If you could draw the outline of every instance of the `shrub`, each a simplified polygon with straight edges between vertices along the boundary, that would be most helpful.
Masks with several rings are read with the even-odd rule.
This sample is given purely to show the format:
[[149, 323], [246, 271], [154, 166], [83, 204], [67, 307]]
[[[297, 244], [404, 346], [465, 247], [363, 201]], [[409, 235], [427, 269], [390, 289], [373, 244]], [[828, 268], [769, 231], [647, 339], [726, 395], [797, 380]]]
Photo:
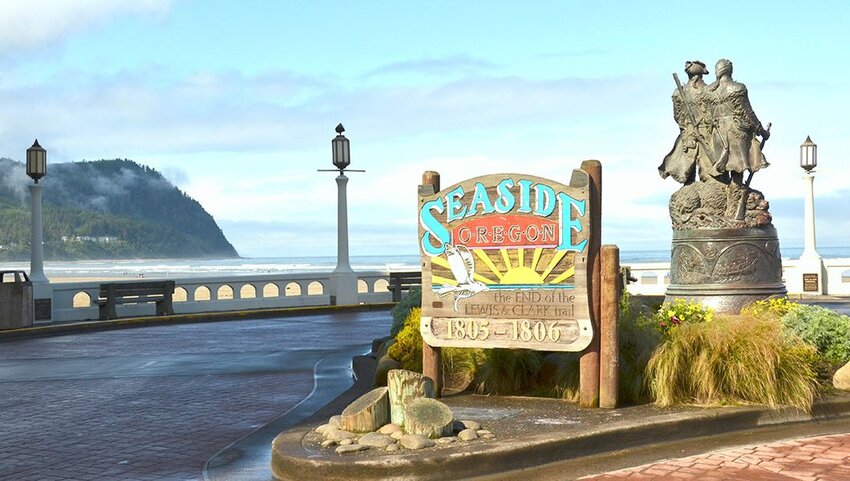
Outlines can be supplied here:
[[392, 337], [396, 337], [399, 332], [403, 327], [405, 321], [408, 317], [412, 309], [417, 307], [421, 307], [421, 287], [413, 287], [404, 298], [391, 309], [391, 313], [393, 320], [391, 327], [390, 334]]
[[[620, 342], [619, 351], [619, 398], [621, 402], [644, 403], [649, 400], [649, 392], [645, 377], [646, 366], [653, 352], [661, 342], [662, 338], [653, 319], [652, 309], [635, 300], [626, 290], [620, 299], [619, 338]], [[579, 400], [579, 363], [580, 353], [565, 353], [556, 357], [557, 369], [555, 380], [555, 395], [565, 400], [575, 402]]]
[[402, 364], [402, 368], [412, 371], [422, 372], [422, 347], [423, 341], [419, 330], [421, 315], [421, 308], [413, 307], [409, 312], [407, 316], [403, 321], [401, 328], [395, 336], [396, 342], [391, 345], [388, 351], [388, 355]]
[[[411, 371], [422, 372], [422, 348], [423, 342], [420, 331], [421, 308], [412, 307], [395, 337], [395, 342], [389, 347], [387, 354], [392, 358], [400, 362], [403, 368]], [[471, 382], [484, 360], [483, 349], [475, 349], [453, 348], [448, 347], [442, 349], [442, 364], [444, 379], [450, 379], [458, 383]]]
[[713, 404], [756, 403], [769, 406], [790, 405], [809, 411], [816, 391], [812, 366], [814, 350], [798, 338], [784, 331], [779, 320], [746, 316], [729, 316], [702, 323], [684, 323], [672, 331], [665, 341], [653, 354], [647, 366], [647, 376], [654, 403], [664, 406], [680, 403]]
[[693, 323], [710, 322], [714, 316], [714, 311], [698, 302], [690, 302], [683, 299], [676, 299], [672, 302], [665, 302], [653, 317], [654, 324], [659, 331], [666, 334], [683, 323]]
[[781, 318], [783, 325], [788, 329], [816, 348], [818, 354], [822, 360], [839, 367], [850, 361], [850, 317], [839, 314], [829, 309], [817, 306], [798, 304], [794, 308], [787, 311]]
[[484, 361], [478, 372], [477, 391], [484, 394], [508, 395], [518, 393], [524, 390], [532, 388], [538, 373], [543, 363], [543, 356], [540, 352], [521, 349], [512, 350], [508, 349], [486, 349], [484, 353]]
[[790, 301], [785, 297], [776, 297], [757, 301], [745, 307], [742, 311], [742, 315], [749, 315], [755, 317], [766, 317], [779, 318], [792, 311], [801, 305]]

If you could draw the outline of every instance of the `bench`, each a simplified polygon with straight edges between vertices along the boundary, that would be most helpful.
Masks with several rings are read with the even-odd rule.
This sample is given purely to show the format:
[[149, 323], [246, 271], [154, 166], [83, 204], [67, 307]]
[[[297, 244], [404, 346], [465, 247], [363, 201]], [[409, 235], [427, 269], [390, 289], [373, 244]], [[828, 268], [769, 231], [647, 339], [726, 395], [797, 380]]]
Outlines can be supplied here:
[[411, 288], [421, 286], [422, 282], [421, 271], [411, 271], [409, 272], [391, 272], [389, 275], [388, 289], [392, 294], [392, 301], [397, 302], [401, 301], [403, 293], [409, 292]]
[[173, 315], [172, 297], [176, 283], [172, 280], [168, 281], [121, 282], [101, 284], [97, 303], [99, 307], [99, 320], [117, 319], [116, 304], [133, 304], [156, 303], [156, 315]]

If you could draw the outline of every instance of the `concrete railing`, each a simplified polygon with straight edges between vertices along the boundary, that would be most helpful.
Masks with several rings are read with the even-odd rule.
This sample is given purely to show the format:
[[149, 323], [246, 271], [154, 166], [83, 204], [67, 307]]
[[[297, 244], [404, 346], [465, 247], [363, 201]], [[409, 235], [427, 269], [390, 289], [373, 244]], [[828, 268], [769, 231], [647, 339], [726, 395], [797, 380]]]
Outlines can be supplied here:
[[[644, 295], [664, 295], [669, 282], [669, 272], [670, 266], [669, 262], [659, 262], [657, 263], [623, 263], [622, 265], [630, 267], [632, 276], [638, 280], [628, 285], [628, 291], [633, 294]], [[823, 259], [826, 281], [826, 295], [843, 296], [850, 295], [850, 258], [834, 258], [830, 259]], [[798, 268], [796, 259], [783, 259], [783, 278], [790, 295], [802, 294], [802, 281], [797, 281], [803, 277]]]
[[[175, 279], [174, 312], [180, 314], [207, 312], [223, 312], [256, 309], [331, 305], [330, 273], [304, 273], [300, 274], [274, 274], [221, 277], [200, 277]], [[72, 321], [97, 319], [99, 314], [96, 302], [101, 281], [52, 283], [52, 321]], [[646, 295], [664, 295], [669, 281], [669, 262], [622, 264], [631, 268], [631, 273], [638, 281], [628, 284], [628, 291], [633, 294]], [[376, 272], [357, 272], [358, 303], [391, 302], [391, 293], [387, 290], [389, 273]], [[850, 295], [850, 258], [824, 259], [828, 295]], [[118, 317], [155, 315], [155, 304], [117, 305]], [[796, 260], [783, 260], [783, 275], [787, 280], [802, 277], [797, 271]], [[794, 289], [795, 283], [789, 282], [789, 294], [800, 294], [801, 287]]]
[[[269, 308], [320, 306], [331, 305], [330, 273], [304, 273], [300, 274], [274, 274], [220, 277], [201, 277], [170, 279], [175, 281], [175, 291], [173, 299], [174, 314], [185, 314], [205, 312], [222, 312]], [[97, 300], [101, 284], [108, 281], [90, 281], [86, 282], [52, 283], [52, 321], [74, 321], [99, 319]], [[391, 302], [391, 294], [387, 289], [389, 274], [385, 272], [356, 272], [358, 302], [363, 304]], [[155, 315], [155, 304], [120, 304], [117, 309], [118, 317], [147, 316]]]

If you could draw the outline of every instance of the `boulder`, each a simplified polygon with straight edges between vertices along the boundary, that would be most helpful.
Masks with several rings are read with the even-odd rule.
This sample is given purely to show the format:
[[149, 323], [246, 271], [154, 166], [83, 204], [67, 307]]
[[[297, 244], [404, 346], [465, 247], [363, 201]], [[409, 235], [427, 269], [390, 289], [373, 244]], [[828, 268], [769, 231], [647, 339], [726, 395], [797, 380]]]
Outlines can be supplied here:
[[390, 437], [389, 436], [377, 433], [367, 433], [361, 437], [358, 441], [359, 444], [368, 446], [373, 447], [378, 447], [382, 448], [387, 446], [391, 444], [395, 444], [395, 440]]
[[404, 434], [399, 441], [399, 444], [406, 449], [415, 450], [421, 449], [433, 446], [436, 442], [423, 436], [414, 434]]
[[840, 368], [836, 372], [833, 377], [833, 384], [836, 389], [847, 391], [850, 391], [850, 362], [849, 362]]
[[345, 439], [351, 439], [356, 437], [355, 434], [347, 431], [336, 429], [331, 429], [324, 432], [323, 436], [325, 440], [329, 440], [339, 442]]
[[384, 354], [379, 360], [376, 369], [374, 385], [377, 386], [387, 386], [388, 380], [388, 371], [400, 369], [402, 366], [400, 362]]
[[470, 441], [478, 439], [478, 435], [476, 431], [472, 429], [465, 429], [458, 433], [457, 438], [462, 441]]
[[397, 432], [402, 431], [402, 427], [398, 425], [390, 423], [383, 426], [378, 430], [379, 433], [389, 435], [395, 432]]
[[359, 452], [364, 451], [369, 449], [371, 447], [358, 444], [353, 444], [349, 445], [343, 445], [336, 448], [335, 452], [341, 455]]
[[354, 432], [373, 432], [389, 422], [388, 388], [382, 387], [373, 390], [365, 394], [353, 402], [343, 410], [341, 417], [341, 425], [344, 430]]

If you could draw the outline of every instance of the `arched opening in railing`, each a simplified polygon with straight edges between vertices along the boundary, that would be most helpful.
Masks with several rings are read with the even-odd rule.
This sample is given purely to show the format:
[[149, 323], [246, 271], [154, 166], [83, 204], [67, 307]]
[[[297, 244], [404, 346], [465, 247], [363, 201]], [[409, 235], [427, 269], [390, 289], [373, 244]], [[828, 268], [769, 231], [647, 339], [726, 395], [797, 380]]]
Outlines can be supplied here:
[[295, 282], [291, 282], [286, 285], [285, 290], [285, 296], [298, 296], [302, 295], [302, 290], [301, 285]]
[[210, 289], [205, 286], [200, 286], [194, 290], [194, 301], [210, 301]]
[[88, 293], [84, 292], [79, 292], [74, 295], [73, 300], [73, 308], [86, 308], [91, 307], [91, 298]]
[[670, 276], [669, 271], [664, 273], [663, 278], [664, 285], [669, 285], [670, 281]]
[[217, 291], [217, 300], [232, 300], [234, 292], [231, 286], [227, 285], [221, 285]]
[[308, 284], [307, 293], [309, 295], [322, 295], [324, 292], [324, 286], [321, 282], [317, 281], [313, 281]]
[[387, 292], [389, 291], [388, 286], [389, 285], [388, 280], [384, 279], [378, 279], [374, 284], [374, 292]]
[[654, 272], [646, 272], [641, 275], [640, 279], [640, 283], [644, 285], [653, 285], [658, 284], [658, 275]]
[[358, 279], [357, 284], [358, 289], [358, 293], [368, 293], [369, 291], [369, 287], [368, 283], [364, 280], [362, 279]]
[[843, 271], [841, 275], [841, 282], [845, 284], [850, 282], [850, 269]]
[[247, 299], [256, 298], [256, 288], [250, 284], [246, 284], [241, 287], [240, 292], [240, 298]]
[[268, 283], [263, 286], [262, 294], [264, 298], [279, 297], [279, 288], [277, 284], [273, 283]]
[[188, 293], [186, 289], [182, 287], [176, 287], [173, 293], [172, 298], [172, 302], [183, 302], [187, 301], [188, 297]]

